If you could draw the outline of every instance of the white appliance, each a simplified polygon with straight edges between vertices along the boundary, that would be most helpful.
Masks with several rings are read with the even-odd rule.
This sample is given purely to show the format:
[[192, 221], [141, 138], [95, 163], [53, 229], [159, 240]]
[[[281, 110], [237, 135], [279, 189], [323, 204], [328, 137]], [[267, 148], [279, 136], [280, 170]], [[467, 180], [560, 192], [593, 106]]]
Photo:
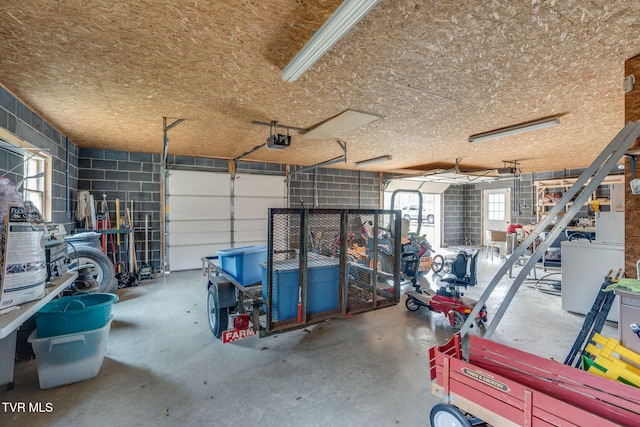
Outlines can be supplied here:
[[618, 332], [619, 330], [619, 340], [621, 344], [630, 350], [640, 354], [640, 339], [632, 329], [630, 324], [635, 324], [640, 325], [640, 293], [634, 293], [621, 288], [616, 288], [616, 294], [619, 298], [620, 305], [619, 310], [620, 318]]
[[625, 221], [624, 212], [597, 212], [595, 218], [596, 233], [595, 240], [600, 243], [619, 244], [624, 245], [624, 231]]
[[[562, 276], [562, 308], [568, 311], [581, 314], [587, 314], [591, 309], [606, 275], [609, 270], [615, 270], [624, 268], [624, 245], [618, 244], [607, 244], [582, 240], [564, 241], [561, 244]], [[619, 305], [617, 295], [606, 320], [618, 322], [619, 317]]]

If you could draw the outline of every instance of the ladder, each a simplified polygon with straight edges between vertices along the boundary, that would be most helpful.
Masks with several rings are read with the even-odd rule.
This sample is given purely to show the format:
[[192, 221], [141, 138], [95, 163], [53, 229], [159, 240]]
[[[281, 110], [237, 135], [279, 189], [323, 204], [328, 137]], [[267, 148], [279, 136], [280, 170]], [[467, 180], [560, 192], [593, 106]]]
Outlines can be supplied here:
[[580, 368], [582, 364], [582, 356], [588, 343], [592, 342], [594, 334], [601, 332], [614, 300], [615, 296], [615, 291], [604, 291], [609, 285], [620, 280], [624, 274], [623, 269], [619, 269], [614, 273], [611, 269], [606, 275], [590, 311], [586, 316], [582, 327], [567, 357], [563, 363], [569, 366], [573, 365], [575, 359], [578, 357], [575, 366], [576, 368]]
[[511, 285], [500, 305], [493, 319], [488, 323], [484, 338], [489, 339], [497, 327], [521, 285], [531, 270], [549, 247], [562, 232], [601, 183], [640, 135], [640, 122], [628, 122], [576, 181], [572, 187], [568, 189], [560, 200], [540, 222], [530, 234], [513, 252], [501, 267], [488, 285], [474, 308], [465, 321], [460, 330], [461, 337], [467, 337], [477, 315], [504, 276], [534, 242], [539, 235], [566, 206], [569, 202], [573, 202], [565, 214], [559, 219], [543, 241], [536, 248], [533, 253]]

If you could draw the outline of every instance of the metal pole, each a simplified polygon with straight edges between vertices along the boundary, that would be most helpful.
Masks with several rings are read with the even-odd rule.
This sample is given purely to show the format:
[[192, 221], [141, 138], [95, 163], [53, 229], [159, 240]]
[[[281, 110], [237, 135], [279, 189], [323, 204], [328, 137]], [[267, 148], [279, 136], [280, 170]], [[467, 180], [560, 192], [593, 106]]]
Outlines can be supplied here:
[[168, 155], [168, 148], [169, 144], [168, 131], [177, 125], [184, 121], [184, 119], [178, 119], [170, 124], [167, 124], [167, 117], [163, 117], [163, 146], [162, 150], [160, 180], [160, 251], [161, 269], [163, 273], [169, 273], [169, 266], [167, 237], [168, 231], [167, 227], [168, 213], [168, 207], [166, 202], [167, 192], [167, 170], [166, 163]]

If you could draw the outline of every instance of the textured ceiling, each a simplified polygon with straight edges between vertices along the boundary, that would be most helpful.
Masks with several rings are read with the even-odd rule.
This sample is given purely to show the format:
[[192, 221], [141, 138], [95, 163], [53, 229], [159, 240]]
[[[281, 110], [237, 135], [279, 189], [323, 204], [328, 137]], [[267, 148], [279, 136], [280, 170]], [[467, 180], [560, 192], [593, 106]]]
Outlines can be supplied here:
[[[640, 52], [640, 14], [636, 0], [539, 1], [459, 0], [384, 0], [295, 83], [283, 82], [279, 73], [339, 5], [339, 0], [136, 1], [130, 0], [3, 0], [0, 5], [0, 83], [81, 147], [161, 153], [164, 117], [186, 120], [169, 131], [169, 154], [233, 158], [265, 142], [270, 128], [250, 124], [254, 121], [271, 122], [308, 129], [348, 109], [371, 113], [383, 118], [340, 136], [347, 144], [348, 162], [331, 166], [354, 168], [354, 162], [391, 153], [393, 159], [365, 169], [405, 171], [452, 167], [459, 158], [461, 170], [504, 166], [501, 160], [518, 160], [524, 172], [586, 167], [624, 125], [622, 82], [624, 61]], [[344, 154], [336, 140], [312, 140], [293, 133], [292, 146], [284, 150], [256, 150], [244, 159], [310, 165]], [[469, 135], [560, 114], [560, 126], [473, 145], [467, 142]]]

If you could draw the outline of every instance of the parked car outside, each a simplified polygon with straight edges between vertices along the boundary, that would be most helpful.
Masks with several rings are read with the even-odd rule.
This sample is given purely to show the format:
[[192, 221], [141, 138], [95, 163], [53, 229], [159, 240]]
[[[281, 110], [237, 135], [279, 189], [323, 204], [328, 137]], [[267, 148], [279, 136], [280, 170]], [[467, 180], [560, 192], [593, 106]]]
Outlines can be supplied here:
[[[402, 208], [402, 217], [410, 221], [417, 221], [419, 214], [419, 205], [409, 205]], [[435, 217], [433, 213], [429, 213], [423, 205], [422, 210], [422, 219], [423, 223], [434, 224], [435, 220]]]

